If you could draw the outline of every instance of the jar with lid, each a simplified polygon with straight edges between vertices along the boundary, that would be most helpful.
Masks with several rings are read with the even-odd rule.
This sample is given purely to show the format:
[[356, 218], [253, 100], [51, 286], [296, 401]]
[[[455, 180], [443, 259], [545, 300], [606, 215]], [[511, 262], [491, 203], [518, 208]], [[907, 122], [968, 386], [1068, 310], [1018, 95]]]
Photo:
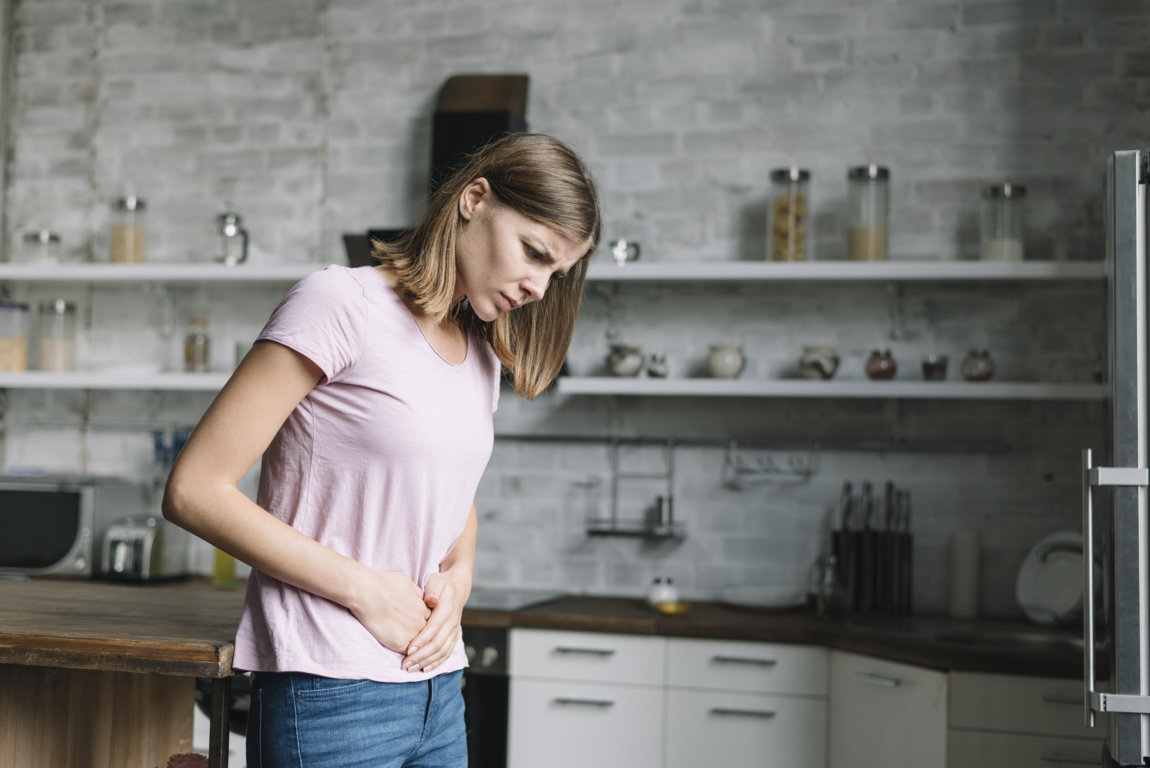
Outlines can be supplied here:
[[20, 260], [26, 263], [55, 264], [61, 262], [62, 246], [60, 235], [48, 230], [29, 231], [23, 235], [20, 253]]
[[770, 174], [771, 186], [770, 207], [768, 213], [768, 242], [771, 261], [805, 261], [810, 251], [810, 199], [809, 194], [810, 170], [793, 167], [772, 170]]
[[49, 301], [41, 302], [38, 307], [36, 368], [42, 371], [72, 371], [75, 366], [76, 304], [61, 298]]
[[192, 317], [188, 321], [184, 345], [184, 371], [189, 372], [203, 373], [210, 371], [210, 340], [207, 334], [207, 320], [203, 317]]
[[889, 380], [894, 378], [897, 372], [897, 363], [889, 349], [878, 350], [874, 349], [870, 354], [865, 364], [865, 372], [868, 378], [874, 380]]
[[961, 371], [963, 378], [970, 382], [985, 382], [993, 378], [995, 371], [995, 364], [988, 350], [971, 349], [962, 362]]
[[888, 168], [872, 164], [851, 168], [848, 172], [848, 192], [846, 222], [848, 259], [856, 261], [886, 261], [888, 252], [889, 187], [890, 172]]
[[980, 255], [983, 260], [1020, 261], [1024, 258], [1023, 235], [1024, 221], [1025, 187], [1017, 184], [1005, 183], [988, 186], [984, 189], [981, 202], [980, 221]]
[[27, 371], [28, 335], [28, 325], [29, 305], [24, 303], [0, 301], [0, 371]]
[[114, 263], [139, 263], [145, 261], [146, 245], [146, 235], [144, 215], [147, 206], [143, 199], [133, 196], [128, 196], [115, 201], [111, 237], [110, 260]]

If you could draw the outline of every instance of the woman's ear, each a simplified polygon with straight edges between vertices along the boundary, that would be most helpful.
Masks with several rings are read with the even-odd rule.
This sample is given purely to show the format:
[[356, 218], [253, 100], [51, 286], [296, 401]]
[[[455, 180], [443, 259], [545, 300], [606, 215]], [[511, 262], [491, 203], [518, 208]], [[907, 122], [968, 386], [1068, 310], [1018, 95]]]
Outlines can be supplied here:
[[459, 212], [464, 221], [469, 221], [483, 203], [490, 199], [491, 190], [489, 182], [482, 176], [467, 184], [460, 195], [459, 202]]

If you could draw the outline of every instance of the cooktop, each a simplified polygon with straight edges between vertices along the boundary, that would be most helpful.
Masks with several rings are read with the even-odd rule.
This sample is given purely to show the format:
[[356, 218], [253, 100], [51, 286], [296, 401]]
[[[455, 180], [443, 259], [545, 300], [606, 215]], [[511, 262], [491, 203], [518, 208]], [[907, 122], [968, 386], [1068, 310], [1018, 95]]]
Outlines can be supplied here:
[[547, 602], [562, 596], [562, 592], [533, 589], [515, 588], [496, 588], [474, 587], [465, 608], [476, 610], [498, 610], [513, 611]]

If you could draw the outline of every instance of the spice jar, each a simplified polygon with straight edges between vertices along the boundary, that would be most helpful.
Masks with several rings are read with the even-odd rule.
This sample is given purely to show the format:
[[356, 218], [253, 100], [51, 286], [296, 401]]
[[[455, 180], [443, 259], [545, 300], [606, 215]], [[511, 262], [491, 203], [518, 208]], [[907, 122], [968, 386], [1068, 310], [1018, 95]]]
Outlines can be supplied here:
[[988, 351], [971, 349], [963, 361], [961, 368], [961, 372], [964, 379], [971, 382], [982, 382], [990, 380], [993, 376], [995, 371], [995, 364]]
[[202, 317], [193, 317], [188, 320], [188, 326], [184, 344], [184, 371], [201, 373], [210, 371], [210, 340], [206, 333], [207, 320]]
[[1004, 183], [987, 187], [983, 192], [980, 215], [980, 255], [983, 260], [1021, 261], [1024, 257], [1023, 239], [1025, 187], [1017, 184]]
[[890, 174], [888, 168], [871, 164], [850, 169], [848, 173], [848, 191], [846, 224], [847, 228], [847, 250], [849, 259], [857, 261], [886, 261], [888, 252], [889, 183]]
[[62, 250], [60, 234], [46, 230], [26, 232], [22, 240], [22, 246], [20, 252], [20, 260], [26, 263], [55, 264], [60, 262]]
[[865, 371], [868, 378], [874, 380], [886, 380], [893, 379], [897, 372], [897, 364], [890, 350], [877, 350], [872, 351], [865, 364]]
[[26, 303], [12, 302], [0, 302], [0, 372], [27, 371], [28, 333], [28, 321], [29, 307]]
[[112, 229], [110, 260], [115, 263], [139, 263], [145, 261], [145, 250], [146, 240], [144, 224], [145, 200], [134, 196], [128, 196], [118, 200], [114, 206], [114, 215]]
[[37, 369], [43, 371], [72, 371], [75, 364], [76, 308], [75, 303], [60, 299], [40, 303], [38, 309], [38, 333], [36, 363]]
[[773, 170], [770, 175], [771, 183], [771, 200], [768, 219], [768, 237], [771, 261], [804, 261], [810, 252], [809, 199], [810, 171], [792, 167]]

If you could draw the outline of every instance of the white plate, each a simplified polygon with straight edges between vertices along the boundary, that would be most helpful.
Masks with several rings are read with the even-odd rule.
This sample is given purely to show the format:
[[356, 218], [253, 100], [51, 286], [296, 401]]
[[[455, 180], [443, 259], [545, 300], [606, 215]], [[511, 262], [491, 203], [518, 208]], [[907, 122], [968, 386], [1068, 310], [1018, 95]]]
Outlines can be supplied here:
[[740, 586], [724, 589], [720, 596], [720, 601], [726, 604], [737, 607], [776, 610], [797, 608], [805, 605], [807, 596], [806, 589], [791, 587], [755, 586]]
[[1016, 580], [1016, 599], [1024, 614], [1034, 622], [1045, 625], [1067, 624], [1081, 616], [1083, 597], [1083, 574], [1082, 537], [1078, 532], [1066, 530], [1053, 533], [1041, 540], [1028, 552], [1021, 565]]

